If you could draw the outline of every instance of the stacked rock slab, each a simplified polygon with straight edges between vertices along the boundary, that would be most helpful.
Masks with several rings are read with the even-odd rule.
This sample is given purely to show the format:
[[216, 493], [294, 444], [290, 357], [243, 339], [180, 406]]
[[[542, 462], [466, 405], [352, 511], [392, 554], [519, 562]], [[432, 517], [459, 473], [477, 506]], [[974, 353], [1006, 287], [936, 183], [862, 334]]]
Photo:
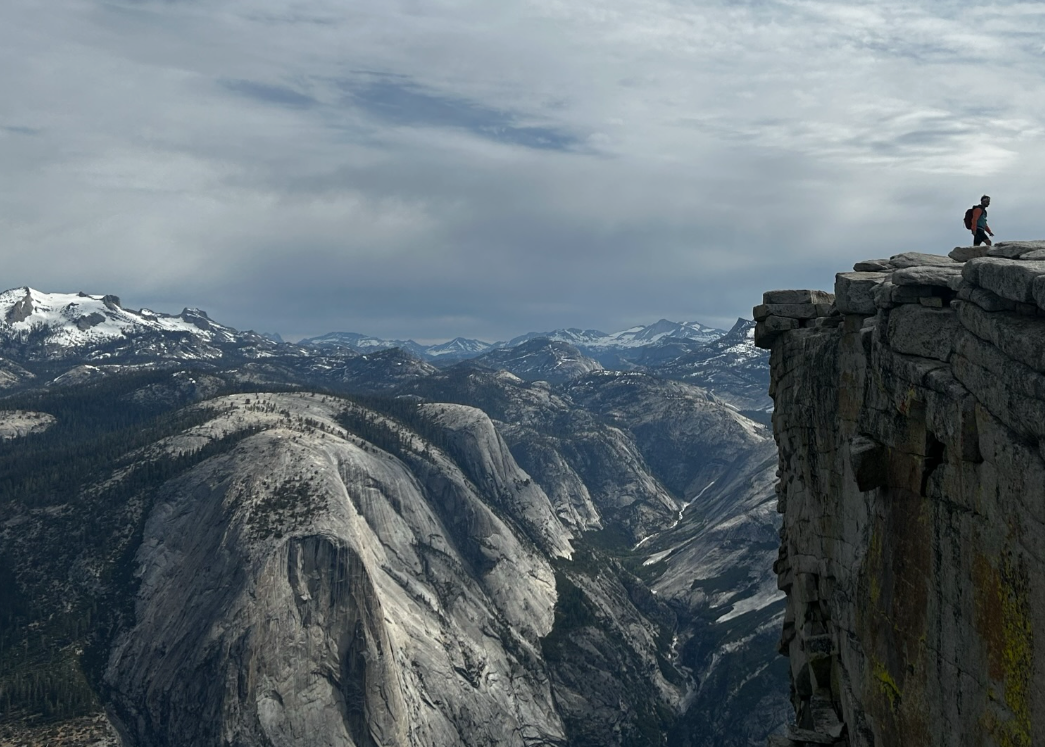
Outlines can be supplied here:
[[781, 333], [795, 329], [835, 325], [843, 321], [834, 308], [834, 296], [823, 291], [813, 290], [780, 290], [764, 293], [764, 303], [753, 308], [753, 317], [756, 323], [755, 332], [756, 344], [769, 348], [769, 343]]
[[1028, 747], [1045, 743], [1045, 242], [1015, 242], [991, 248], [958, 248], [947, 257], [911, 253], [857, 264], [853, 271], [837, 275], [834, 298], [819, 291], [771, 291], [760, 308], [756, 344], [771, 350], [774, 427], [779, 449], [779, 509], [784, 516], [776, 571], [780, 588], [789, 595], [779, 650], [789, 656], [796, 721], [769, 742], [775, 747], [826, 745], [853, 747]]

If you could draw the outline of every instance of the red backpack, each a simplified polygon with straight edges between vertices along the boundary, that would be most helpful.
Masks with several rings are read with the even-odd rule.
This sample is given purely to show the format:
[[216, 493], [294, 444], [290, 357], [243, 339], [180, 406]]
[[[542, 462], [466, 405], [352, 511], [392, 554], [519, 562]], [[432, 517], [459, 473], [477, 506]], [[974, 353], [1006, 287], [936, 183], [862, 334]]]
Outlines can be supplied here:
[[967, 229], [972, 230], [973, 226], [972, 223], [972, 219], [974, 211], [978, 208], [982, 209], [985, 216], [986, 214], [986, 209], [981, 205], [975, 205], [966, 211], [964, 218], [964, 224]]

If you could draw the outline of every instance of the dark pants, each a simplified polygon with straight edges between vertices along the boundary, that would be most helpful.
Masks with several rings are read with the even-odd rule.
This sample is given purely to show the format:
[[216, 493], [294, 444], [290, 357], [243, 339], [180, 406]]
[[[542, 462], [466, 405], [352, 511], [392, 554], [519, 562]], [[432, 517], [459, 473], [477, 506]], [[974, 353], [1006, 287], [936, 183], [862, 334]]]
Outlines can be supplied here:
[[981, 244], [985, 244], [990, 247], [992, 244], [991, 240], [983, 229], [977, 228], [974, 239], [974, 246], [978, 246]]

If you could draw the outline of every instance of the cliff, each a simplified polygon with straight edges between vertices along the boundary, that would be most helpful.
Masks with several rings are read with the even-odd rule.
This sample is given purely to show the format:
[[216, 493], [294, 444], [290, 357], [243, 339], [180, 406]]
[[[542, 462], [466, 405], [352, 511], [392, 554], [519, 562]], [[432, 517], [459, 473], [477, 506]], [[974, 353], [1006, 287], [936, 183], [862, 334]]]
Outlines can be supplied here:
[[[457, 460], [379, 414], [352, 408], [335, 399], [294, 394], [251, 394], [209, 401], [212, 415], [204, 424], [152, 447], [167, 453], [187, 453], [207, 442], [259, 426], [228, 453], [200, 463], [156, 491], [135, 558], [134, 622], [113, 641], [104, 673], [107, 704], [125, 745], [229, 745], [558, 744], [564, 737], [540, 654], [540, 639], [552, 629], [557, 584], [548, 558], [571, 554], [570, 534], [557, 522], [547, 496], [520, 471], [486, 417], [474, 409], [450, 404], [419, 408], [419, 417], [439, 422], [459, 456]], [[399, 456], [351, 435], [341, 423], [363, 419], [374, 434], [384, 428]], [[476, 485], [499, 497], [510, 519], [502, 518], [477, 495]]]
[[789, 658], [796, 722], [770, 745], [931, 746], [1029, 747], [1045, 738], [1045, 242], [1016, 242], [985, 250], [961, 247], [945, 257], [912, 253], [863, 263], [837, 277], [834, 295], [810, 290], [769, 292], [755, 312], [757, 345], [771, 350], [774, 427], [779, 450], [778, 510], [783, 514], [779, 558], [774, 566], [788, 599], [779, 650]]

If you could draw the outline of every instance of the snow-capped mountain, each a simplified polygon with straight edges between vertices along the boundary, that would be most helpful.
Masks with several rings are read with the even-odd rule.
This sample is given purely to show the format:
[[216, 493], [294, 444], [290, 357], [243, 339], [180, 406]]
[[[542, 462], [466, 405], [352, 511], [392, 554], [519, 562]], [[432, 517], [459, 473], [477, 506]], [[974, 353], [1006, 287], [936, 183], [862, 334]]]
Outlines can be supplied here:
[[453, 359], [458, 360], [477, 356], [493, 348], [492, 344], [480, 340], [457, 337], [448, 342], [430, 346], [425, 349], [426, 356], [433, 359], [448, 360]]
[[730, 331], [718, 339], [660, 365], [648, 365], [647, 370], [659, 376], [685, 381], [703, 387], [742, 410], [770, 410], [773, 404], [767, 393], [769, 385], [769, 353], [754, 346], [754, 321], [739, 319]]
[[662, 319], [655, 323], [645, 326], [636, 326], [617, 332], [608, 334], [597, 330], [570, 328], [540, 333], [530, 333], [514, 338], [503, 346], [508, 347], [518, 345], [530, 339], [543, 338], [574, 345], [590, 355], [591, 351], [616, 349], [641, 348], [665, 338], [672, 337], [693, 340], [699, 342], [709, 342], [722, 336], [724, 331], [708, 327], [696, 322], [674, 322]]
[[723, 330], [708, 327], [697, 322], [674, 322], [662, 319], [655, 323], [647, 326], [637, 326], [608, 336], [615, 341], [609, 345], [641, 346], [660, 341], [667, 338], [681, 338], [705, 343], [710, 342], [722, 336]]
[[578, 346], [597, 345], [609, 339], [611, 335], [598, 330], [590, 329], [584, 330], [577, 328], [566, 328], [543, 332], [531, 332], [516, 337], [506, 342], [498, 343], [499, 347], [513, 347], [533, 339], [541, 338]]
[[345, 349], [364, 354], [395, 348], [400, 348], [424, 359], [432, 361], [455, 361], [477, 356], [495, 346], [480, 340], [458, 337], [448, 342], [426, 346], [411, 340], [391, 340], [350, 332], [333, 332], [316, 337], [303, 339], [297, 344], [308, 347], [326, 349]]
[[552, 383], [562, 383], [603, 368], [597, 361], [582, 354], [578, 348], [565, 342], [550, 340], [543, 338], [536, 338], [515, 346], [493, 350], [475, 358], [475, 361], [494, 368], [508, 371], [526, 381], [546, 381]]
[[[741, 320], [726, 334], [694, 322], [661, 321], [609, 334], [597, 330], [561, 329], [543, 336], [534, 333], [496, 344], [460, 337], [445, 343], [425, 346], [411, 340], [387, 340], [355, 333], [332, 333], [290, 344], [251, 331], [243, 332], [211, 320], [203, 310], [187, 308], [177, 315], [124, 308], [117, 296], [42, 292], [26, 286], [0, 293], [0, 390], [28, 384], [38, 374], [63, 385], [108, 375], [125, 364], [152, 367], [183, 361], [210, 367], [242, 364], [242, 375], [258, 381], [277, 381], [288, 375], [306, 375], [362, 391], [382, 391], [406, 375], [429, 375], [430, 363], [443, 367], [468, 359], [493, 368], [507, 370], [524, 379], [562, 383], [598, 369], [637, 370], [702, 386], [741, 410], [768, 410], [768, 355], [753, 346], [753, 323]], [[403, 356], [372, 356], [398, 348]]]
[[212, 360], [221, 358], [235, 351], [248, 358], [257, 358], [275, 354], [281, 345], [253, 332], [241, 332], [213, 321], [201, 309], [187, 308], [176, 316], [143, 309], [136, 311], [123, 308], [117, 296], [105, 295], [46, 293], [27, 287], [20, 287], [0, 293], [0, 353], [17, 360], [51, 360], [77, 357], [93, 361], [172, 357], [184, 360]]
[[301, 340], [298, 344], [309, 347], [347, 349], [362, 353], [398, 347], [433, 362], [446, 363], [477, 357], [492, 350], [513, 348], [539, 338], [574, 346], [583, 354], [594, 358], [604, 365], [614, 366], [637, 357], [647, 347], [671, 339], [703, 344], [720, 338], [726, 332], [694, 322], [675, 322], [662, 319], [654, 324], [634, 327], [614, 333], [607, 333], [592, 329], [566, 328], [545, 332], [531, 332], [504, 342], [488, 343], [484, 341], [459, 337], [445, 343], [425, 346], [413, 340], [384, 339], [353, 332], [335, 332]]
[[401, 348], [421, 357], [425, 355], [426, 347], [412, 340], [389, 340], [352, 332], [332, 332], [317, 337], [301, 339], [298, 344], [307, 347], [326, 349], [346, 349], [360, 353], [370, 353], [393, 348]]

